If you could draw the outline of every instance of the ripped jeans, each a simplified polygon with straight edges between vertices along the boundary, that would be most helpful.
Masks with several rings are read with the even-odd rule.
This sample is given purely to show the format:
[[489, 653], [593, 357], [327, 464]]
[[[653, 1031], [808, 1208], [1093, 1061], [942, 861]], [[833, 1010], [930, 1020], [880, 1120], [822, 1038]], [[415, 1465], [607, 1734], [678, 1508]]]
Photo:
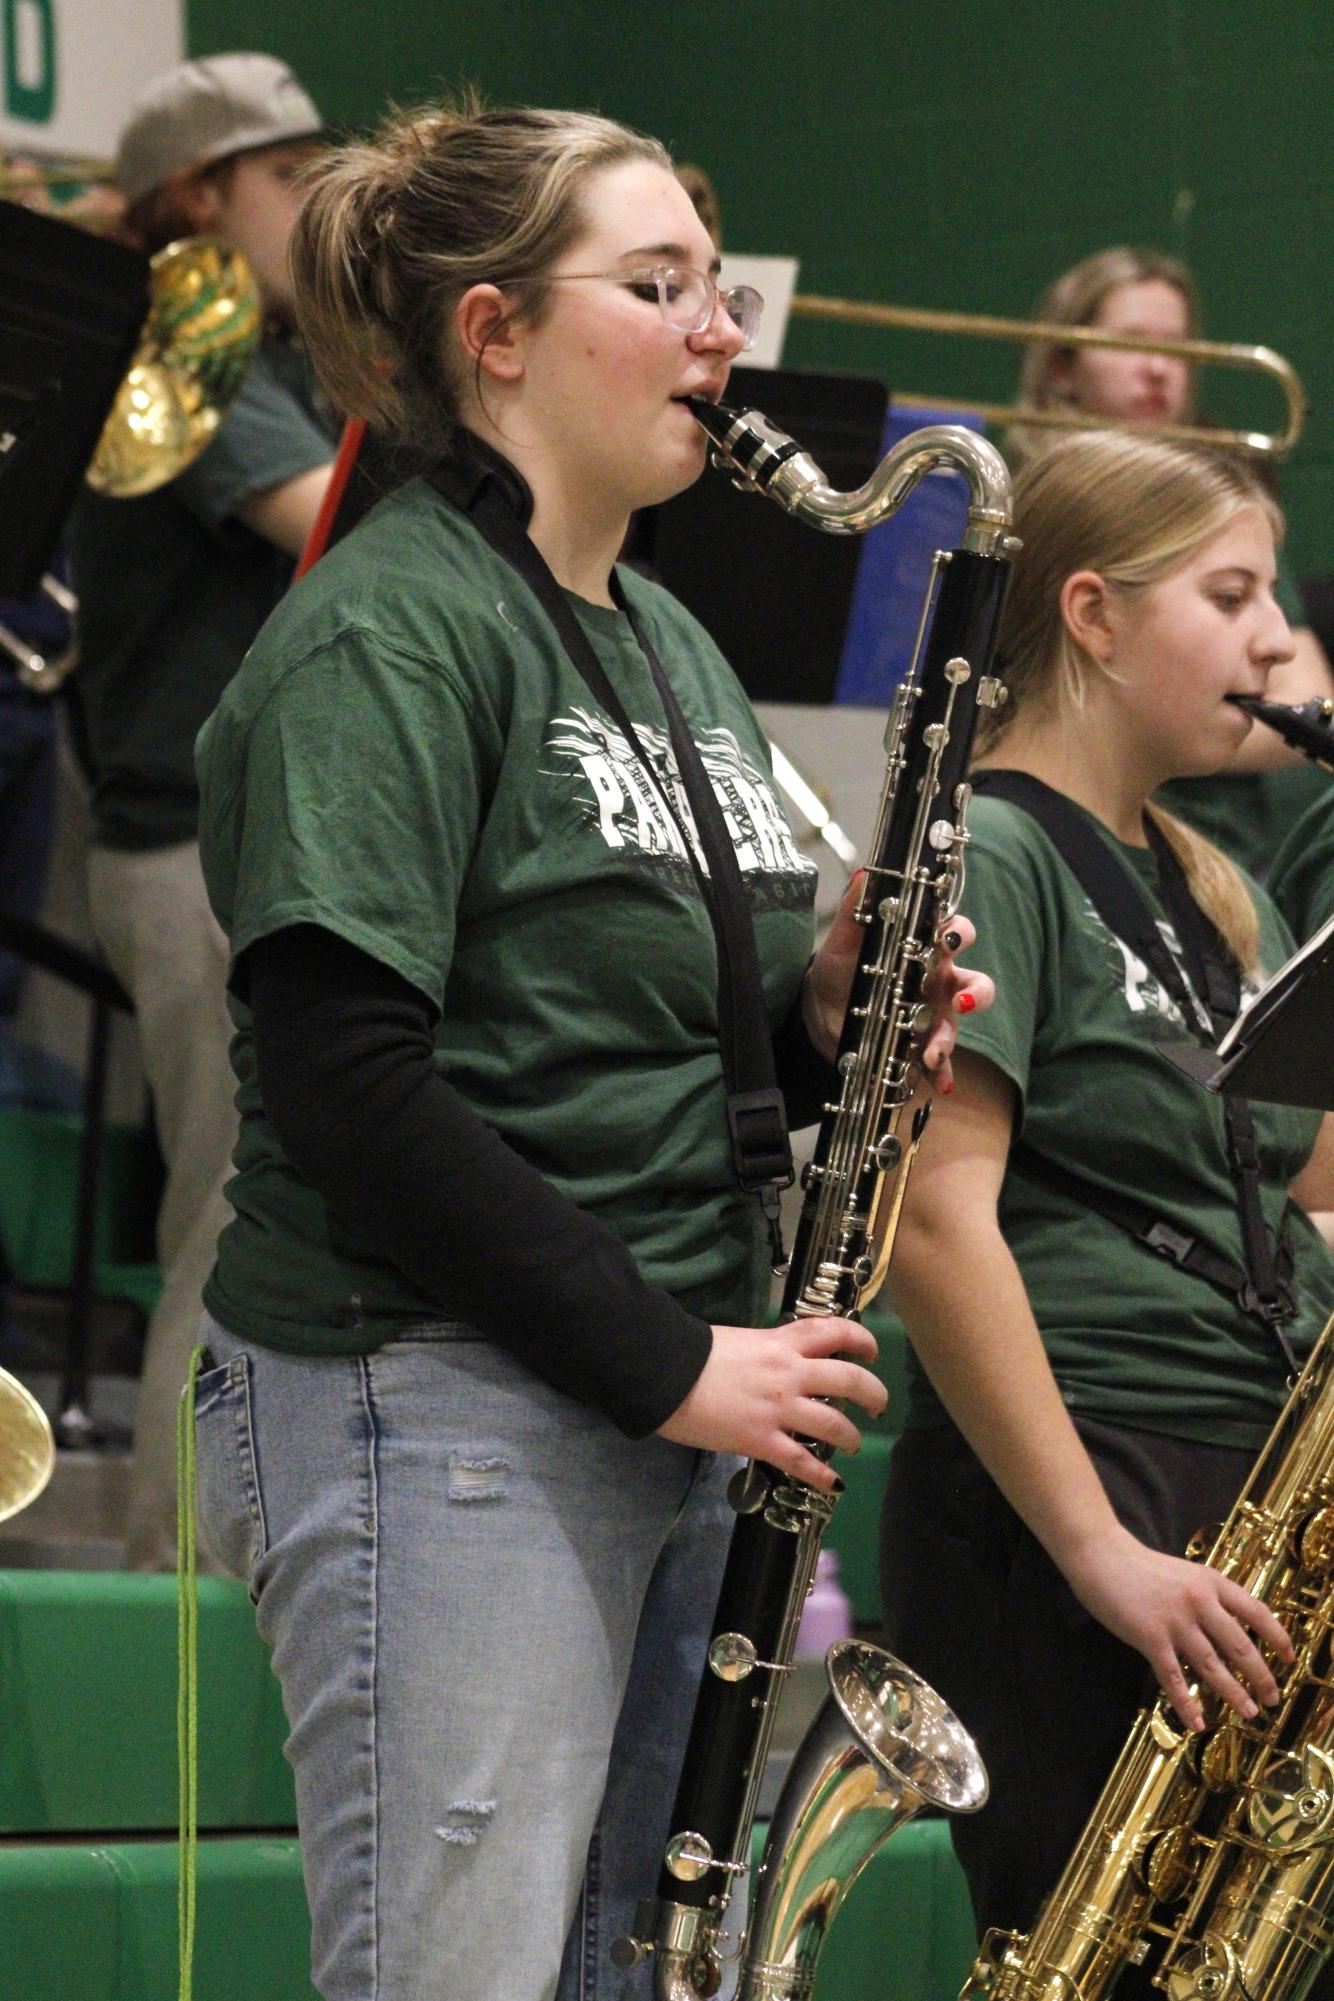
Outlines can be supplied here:
[[454, 1325], [426, 1328], [365, 1358], [300, 1358], [244, 1344], [207, 1318], [202, 1334], [217, 1365], [198, 1379], [197, 1420], [200, 1525], [227, 1566], [247, 1578], [284, 1696], [313, 1933], [313, 1982], [326, 2001], [644, 2001], [650, 1972], [618, 1973], [607, 1955], [655, 1883], [732, 1519], [723, 1492], [732, 1463], [654, 1438], [631, 1443], [600, 1415], [547, 1387], [499, 1349]]

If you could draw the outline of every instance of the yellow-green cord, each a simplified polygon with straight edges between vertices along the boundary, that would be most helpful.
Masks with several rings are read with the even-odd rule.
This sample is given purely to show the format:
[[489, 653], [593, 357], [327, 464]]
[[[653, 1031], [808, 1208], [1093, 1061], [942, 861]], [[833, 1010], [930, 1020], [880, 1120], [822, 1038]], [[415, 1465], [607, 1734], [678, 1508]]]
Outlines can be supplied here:
[[178, 1682], [177, 1727], [179, 1805], [179, 1872], [178, 1893], [179, 2001], [191, 2001], [195, 1934], [198, 1789], [198, 1612], [195, 1525], [196, 1521], [195, 1388], [203, 1349], [197, 1347], [191, 1356], [177, 1417], [177, 1504]]

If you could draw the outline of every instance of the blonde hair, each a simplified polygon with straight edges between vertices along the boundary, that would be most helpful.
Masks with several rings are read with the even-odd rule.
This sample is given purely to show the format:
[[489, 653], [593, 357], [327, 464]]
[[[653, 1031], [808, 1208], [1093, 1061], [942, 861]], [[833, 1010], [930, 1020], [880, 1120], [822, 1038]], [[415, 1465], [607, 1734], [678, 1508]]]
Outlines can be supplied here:
[[[1115, 245], [1091, 255], [1059, 276], [1048, 286], [1034, 308], [1032, 317], [1040, 322], [1079, 327], [1091, 327], [1110, 292], [1127, 283], [1162, 281], [1177, 290], [1185, 305], [1186, 337], [1196, 338], [1200, 331], [1199, 301], [1193, 275], [1181, 261], [1154, 250]], [[1027, 345], [1019, 377], [1019, 402], [1028, 408], [1043, 409], [1074, 402], [1068, 387], [1056, 379], [1057, 362], [1068, 362], [1078, 350], [1040, 341]], [[1054, 433], [1040, 427], [1014, 426], [1006, 435], [1006, 449], [1016, 463], [1049, 444]], [[1193, 372], [1189, 381], [1184, 421], [1192, 419], [1194, 401]]]
[[639, 159], [672, 171], [670, 158], [658, 142], [599, 116], [562, 111], [486, 108], [470, 95], [407, 113], [396, 112], [367, 141], [338, 149], [313, 167], [290, 247], [299, 325], [323, 388], [340, 412], [366, 417], [377, 430], [430, 456], [446, 451], [458, 419], [461, 382], [451, 323], [454, 308], [468, 288], [480, 282], [524, 290], [523, 313], [539, 317], [547, 298], [541, 280], [586, 226], [582, 195], [591, 174]]
[[722, 249], [722, 227], [720, 205], [715, 185], [704, 169], [692, 163], [679, 163], [675, 169], [676, 175], [691, 201], [701, 222], [713, 240], [716, 249]]
[[[1180, 568], [1247, 506], [1259, 506], [1279, 540], [1283, 521], [1271, 497], [1243, 461], [1132, 433], [1077, 433], [1061, 438], [1021, 470], [1014, 486], [1014, 527], [1023, 544], [999, 632], [998, 662], [1010, 695], [1002, 709], [985, 713], [978, 733], [978, 755], [991, 757], [1021, 714], [1083, 708], [1089, 676], [1112, 671], [1095, 662], [1072, 638], [1062, 614], [1059, 597], [1066, 578], [1083, 569], [1095, 571], [1114, 592], [1146, 591]], [[1218, 928], [1242, 969], [1255, 971], [1258, 959], [1258, 926], [1252, 901], [1238, 870], [1220, 851], [1157, 804], [1146, 809], [1182, 863], [1193, 897]]]

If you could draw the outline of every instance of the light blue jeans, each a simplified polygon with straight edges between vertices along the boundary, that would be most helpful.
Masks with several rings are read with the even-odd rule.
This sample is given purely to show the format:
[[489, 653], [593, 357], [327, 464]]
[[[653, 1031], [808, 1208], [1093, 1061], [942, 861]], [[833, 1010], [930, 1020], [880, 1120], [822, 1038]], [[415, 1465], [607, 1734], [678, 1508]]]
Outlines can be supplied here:
[[200, 1526], [228, 1568], [247, 1578], [283, 1691], [312, 1924], [314, 1985], [328, 2001], [648, 2001], [652, 1972], [617, 1973], [608, 1950], [655, 1884], [732, 1519], [723, 1491], [732, 1464], [655, 1438], [631, 1443], [597, 1413], [550, 1389], [497, 1348], [456, 1326], [428, 1328], [362, 1359], [299, 1358], [244, 1344], [208, 1319], [202, 1334], [217, 1365], [199, 1377], [196, 1413]]

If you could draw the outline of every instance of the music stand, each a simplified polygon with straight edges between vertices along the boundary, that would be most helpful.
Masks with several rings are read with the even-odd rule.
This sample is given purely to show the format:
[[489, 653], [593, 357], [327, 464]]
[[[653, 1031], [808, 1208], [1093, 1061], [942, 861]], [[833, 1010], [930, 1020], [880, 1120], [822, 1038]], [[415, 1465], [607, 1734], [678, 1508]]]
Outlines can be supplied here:
[[1217, 1049], [1172, 1046], [1163, 1053], [1212, 1091], [1318, 1111], [1334, 1111], [1334, 920], [1332, 916], [1302, 949], [1284, 964], [1241, 1014]]
[[[711, 633], [752, 700], [826, 704], [832, 701], [861, 553], [861, 537], [818, 534], [758, 495], [738, 492], [719, 474], [709, 472], [674, 499], [637, 516], [630, 553], [675, 594]], [[866, 482], [878, 462], [889, 395], [886, 385], [872, 378], [782, 370], [733, 368], [725, 399], [736, 410], [756, 407], [809, 451], [836, 490], [851, 490]]]
[[148, 260], [139, 253], [13, 203], [0, 200], [0, 597], [29, 598], [38, 588], [133, 351], [148, 308]]

